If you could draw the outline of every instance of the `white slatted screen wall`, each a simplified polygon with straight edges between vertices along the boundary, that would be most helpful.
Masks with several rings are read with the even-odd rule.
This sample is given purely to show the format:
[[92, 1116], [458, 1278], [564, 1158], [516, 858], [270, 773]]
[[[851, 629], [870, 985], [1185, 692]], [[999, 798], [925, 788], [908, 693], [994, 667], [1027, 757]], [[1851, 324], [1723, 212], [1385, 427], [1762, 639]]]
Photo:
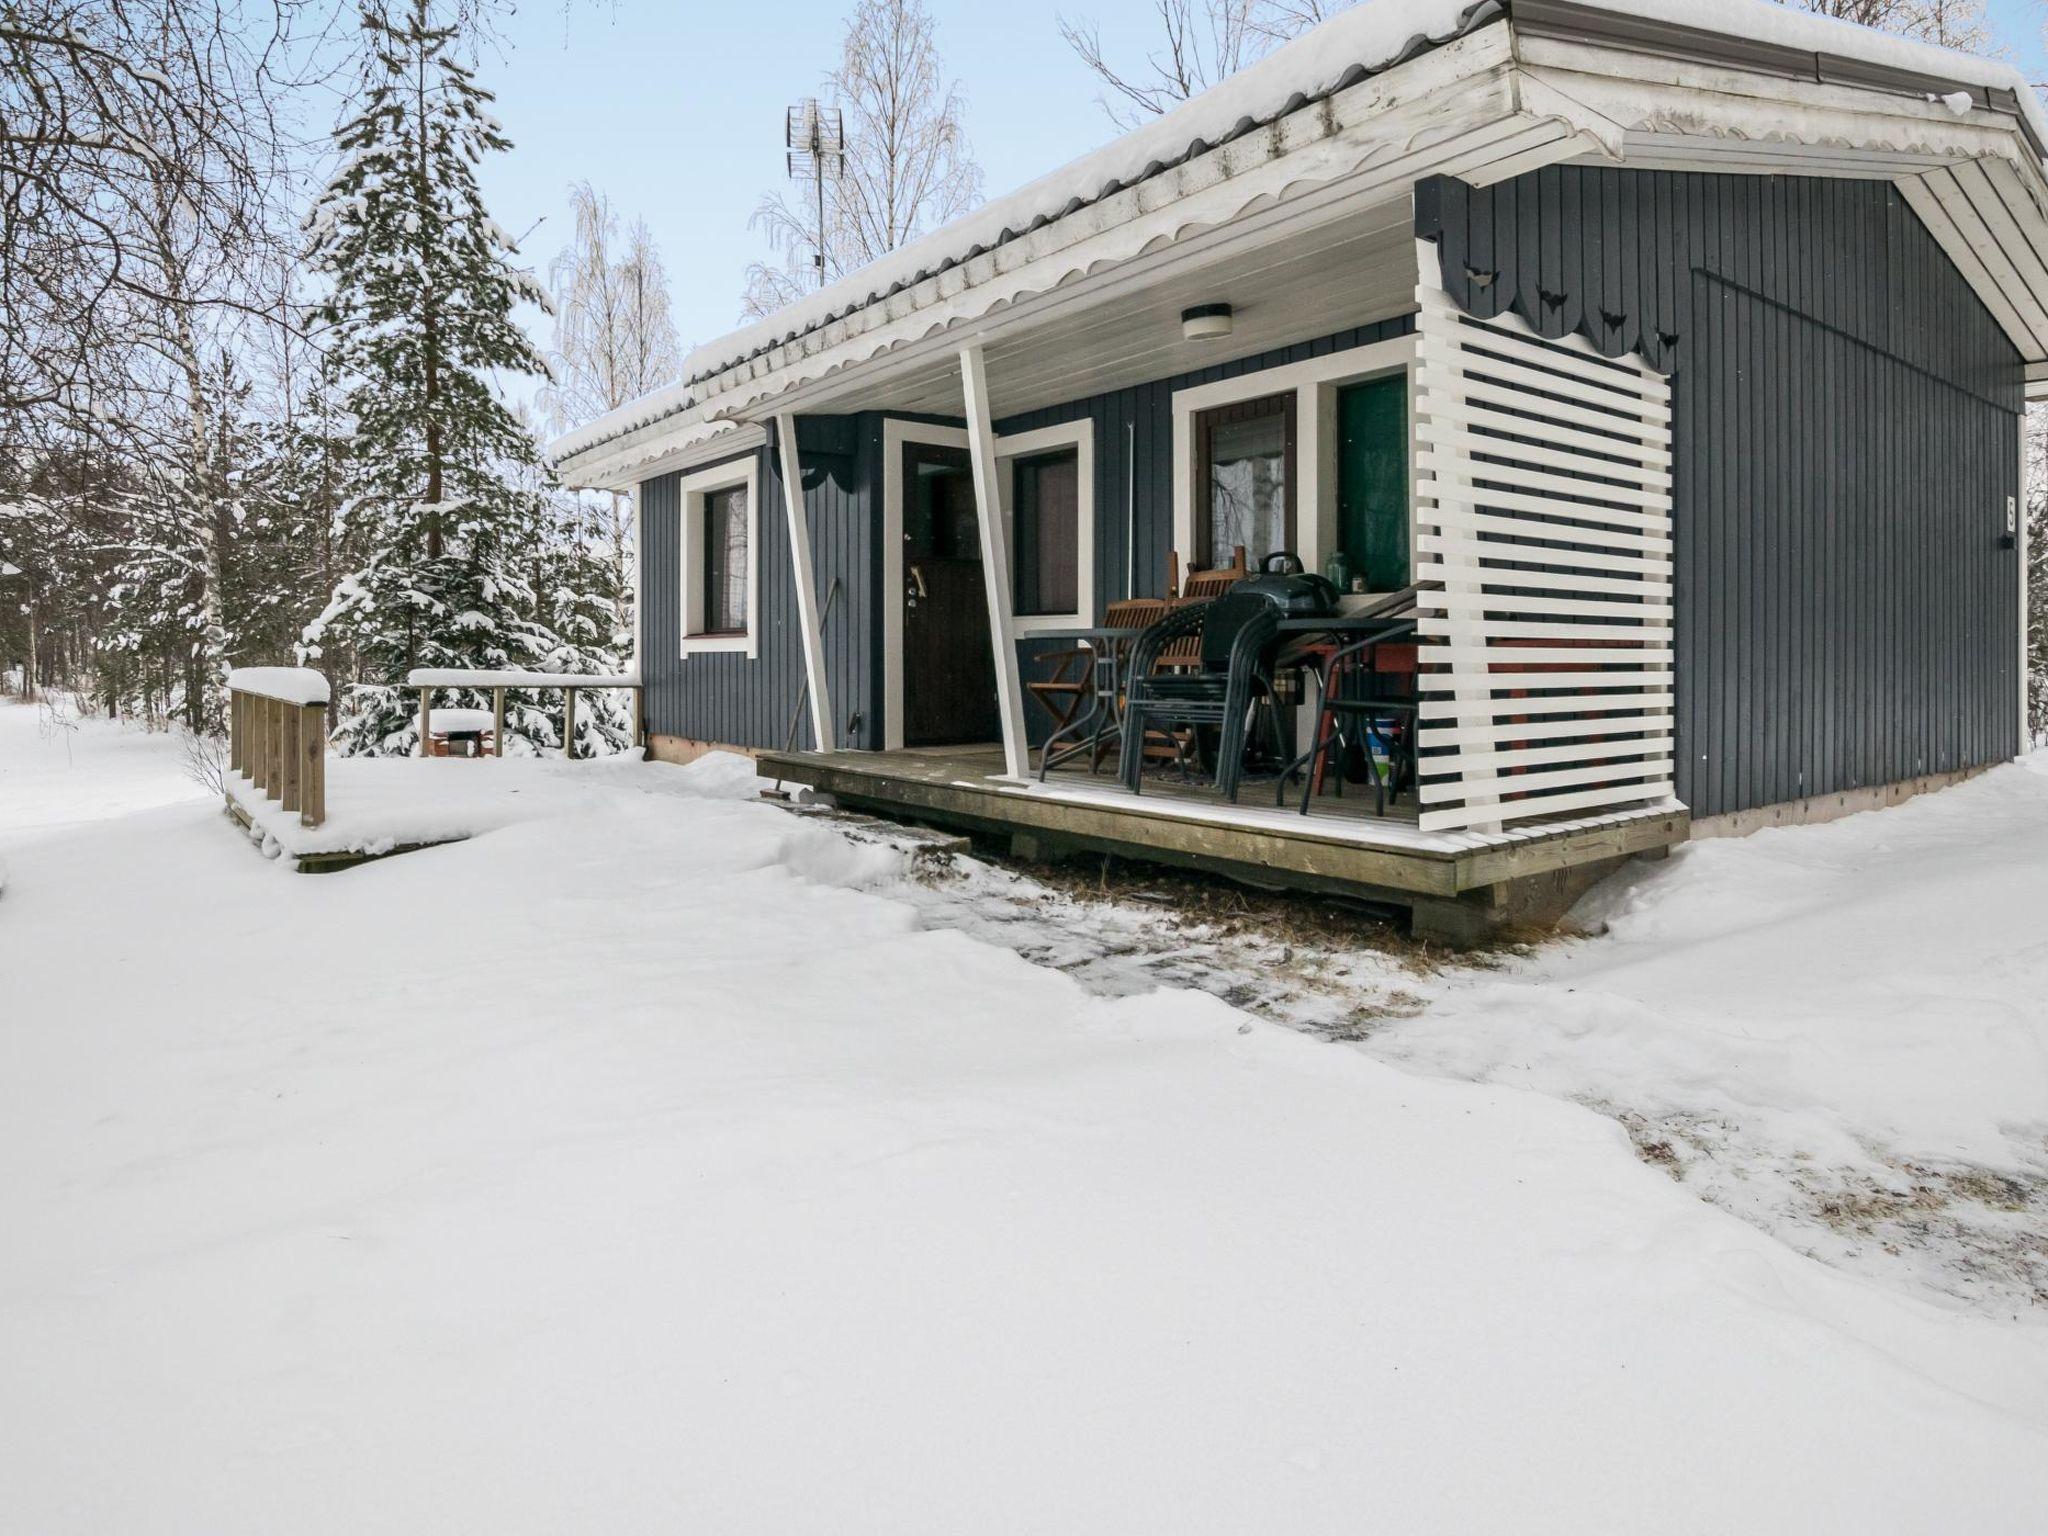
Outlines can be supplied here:
[[1463, 315], [1440, 289], [1419, 287], [1419, 367], [1416, 385], [1417, 584], [1421, 589], [1421, 828], [1494, 830], [1535, 817], [1593, 814], [1671, 798], [1673, 766], [1673, 651], [1670, 388], [1634, 358], [1605, 359], [1577, 338], [1547, 343], [1513, 315], [1481, 323]]

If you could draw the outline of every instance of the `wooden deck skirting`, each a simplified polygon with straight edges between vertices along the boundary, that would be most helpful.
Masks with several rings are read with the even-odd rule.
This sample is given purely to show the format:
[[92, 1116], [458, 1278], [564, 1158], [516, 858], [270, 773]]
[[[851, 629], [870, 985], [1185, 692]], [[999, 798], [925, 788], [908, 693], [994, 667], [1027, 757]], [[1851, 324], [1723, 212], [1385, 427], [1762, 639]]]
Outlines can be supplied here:
[[1477, 893], [1660, 850], [1687, 839], [1688, 815], [1682, 810], [1656, 809], [1561, 823], [1556, 832], [1532, 825], [1500, 837], [1432, 838], [1407, 823], [1386, 822], [1387, 836], [1376, 841], [1371, 819], [1283, 815], [1232, 817], [1229, 808], [1160, 794], [1129, 797], [1103, 792], [1103, 781], [1078, 780], [1076, 791], [1022, 789], [989, 779], [989, 763], [966, 748], [956, 755], [907, 752], [763, 753], [761, 774], [814, 788], [862, 810], [1013, 838], [1026, 848], [1101, 852], [1220, 873], [1252, 883], [1353, 895], [1413, 907], [1420, 901], [1457, 902]]

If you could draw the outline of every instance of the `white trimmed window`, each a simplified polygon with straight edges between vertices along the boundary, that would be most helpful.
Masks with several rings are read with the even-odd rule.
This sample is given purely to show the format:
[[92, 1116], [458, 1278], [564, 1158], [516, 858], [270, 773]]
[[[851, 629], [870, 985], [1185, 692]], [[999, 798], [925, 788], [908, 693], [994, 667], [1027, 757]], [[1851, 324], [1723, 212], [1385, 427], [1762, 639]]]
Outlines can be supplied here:
[[1277, 548], [1291, 548], [1311, 571], [1322, 571], [1331, 552], [1343, 550], [1349, 570], [1372, 592], [1391, 591], [1409, 580], [1414, 524], [1413, 468], [1416, 449], [1411, 406], [1417, 342], [1404, 336], [1177, 390], [1173, 393], [1174, 544], [1184, 570], [1229, 563], [1240, 543], [1252, 568]]
[[1009, 530], [1014, 631], [1019, 634], [1088, 624], [1094, 622], [1095, 520], [1093, 422], [1086, 419], [997, 439], [999, 483]]
[[757, 657], [759, 481], [758, 458], [753, 457], [695, 472], [681, 481], [680, 571], [682, 600], [682, 652], [740, 652]]

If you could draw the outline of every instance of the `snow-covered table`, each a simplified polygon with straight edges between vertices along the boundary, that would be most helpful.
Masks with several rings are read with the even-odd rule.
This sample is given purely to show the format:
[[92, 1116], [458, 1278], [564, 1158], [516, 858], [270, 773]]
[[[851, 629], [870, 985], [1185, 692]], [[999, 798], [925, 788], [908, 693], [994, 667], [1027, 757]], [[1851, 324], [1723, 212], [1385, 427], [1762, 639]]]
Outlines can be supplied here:
[[[493, 737], [495, 754], [502, 757], [507, 690], [558, 690], [564, 693], [563, 756], [573, 757], [578, 692], [590, 689], [621, 689], [633, 692], [634, 746], [644, 745], [644, 721], [642, 683], [638, 674], [580, 674], [514, 670], [417, 668], [408, 673], [407, 685], [419, 691], [421, 755], [428, 755], [437, 717], [457, 713], [484, 715]], [[492, 697], [492, 711], [434, 710], [431, 697], [437, 689], [488, 691]]]

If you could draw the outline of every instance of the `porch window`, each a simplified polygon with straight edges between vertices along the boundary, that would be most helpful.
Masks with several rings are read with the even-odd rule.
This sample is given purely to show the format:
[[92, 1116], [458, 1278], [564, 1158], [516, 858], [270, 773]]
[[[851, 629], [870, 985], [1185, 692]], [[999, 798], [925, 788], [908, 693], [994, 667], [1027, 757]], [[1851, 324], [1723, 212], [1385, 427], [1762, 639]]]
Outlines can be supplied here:
[[1014, 551], [1014, 611], [1019, 617], [1076, 615], [1080, 608], [1080, 477], [1078, 449], [1072, 447], [1011, 460]]
[[1196, 451], [1195, 563], [1207, 567], [1230, 564], [1241, 546], [1254, 568], [1267, 553], [1296, 549], [1296, 406], [1293, 392], [1203, 410], [1195, 417]]
[[742, 484], [706, 493], [703, 514], [704, 557], [703, 634], [720, 636], [743, 635], [747, 629], [748, 565], [748, 488]]

